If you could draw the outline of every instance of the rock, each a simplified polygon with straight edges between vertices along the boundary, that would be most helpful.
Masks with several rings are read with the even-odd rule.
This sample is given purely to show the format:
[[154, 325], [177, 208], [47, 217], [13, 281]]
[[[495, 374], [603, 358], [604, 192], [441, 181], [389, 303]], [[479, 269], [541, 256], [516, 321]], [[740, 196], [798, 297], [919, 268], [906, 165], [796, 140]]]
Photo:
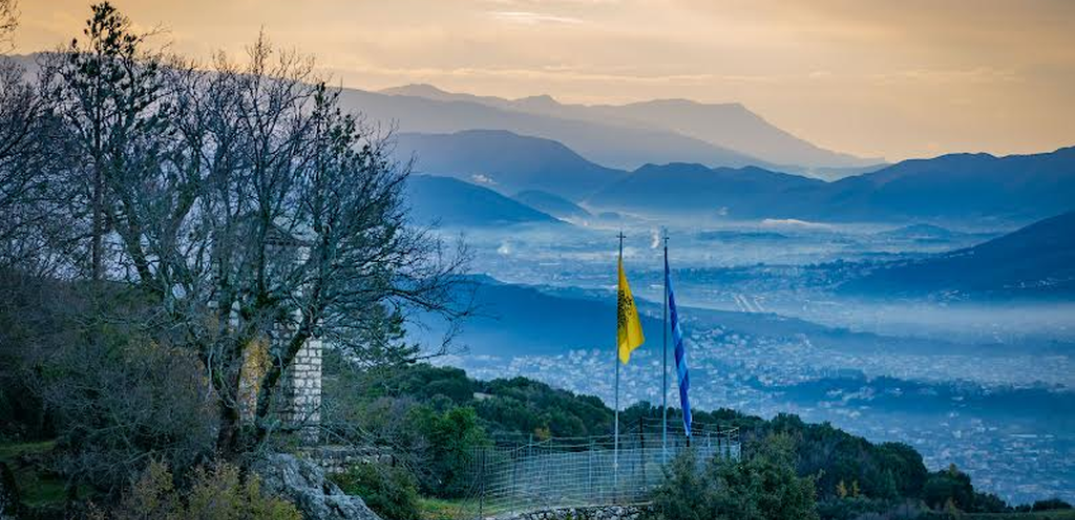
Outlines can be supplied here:
[[0, 520], [14, 519], [18, 517], [18, 511], [20, 507], [20, 500], [14, 476], [10, 469], [4, 462], [0, 462]]
[[321, 520], [380, 520], [378, 516], [367, 507], [361, 498], [347, 495], [336, 485], [326, 479], [324, 473], [319, 467], [312, 463], [288, 454], [274, 453], [261, 458], [251, 466], [251, 470], [261, 477], [263, 490], [291, 500], [302, 514], [304, 519]]
[[638, 520], [643, 516], [644, 508], [635, 506], [620, 506], [611, 505], [607, 506], [599, 506], [551, 509], [527, 512], [513, 516], [505, 517], [501, 520]]

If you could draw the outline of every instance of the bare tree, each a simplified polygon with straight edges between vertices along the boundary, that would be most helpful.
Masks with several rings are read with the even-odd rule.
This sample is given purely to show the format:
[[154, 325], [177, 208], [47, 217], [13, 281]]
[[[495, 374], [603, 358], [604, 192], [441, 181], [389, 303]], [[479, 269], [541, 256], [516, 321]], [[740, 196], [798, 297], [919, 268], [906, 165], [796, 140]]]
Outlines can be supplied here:
[[[362, 349], [369, 332], [388, 316], [402, 316], [404, 309], [423, 309], [457, 320], [469, 311], [454, 298], [467, 255], [447, 248], [436, 237], [408, 225], [402, 190], [411, 169], [390, 159], [391, 136], [340, 110], [336, 92], [313, 76], [311, 60], [296, 53], [276, 51], [263, 37], [250, 47], [246, 62], [240, 66], [219, 55], [211, 72], [144, 50], [145, 37], [131, 33], [130, 22], [107, 3], [95, 5], [82, 42], [75, 41], [45, 69], [52, 109], [61, 117], [74, 150], [69, 179], [81, 180], [83, 212], [72, 211], [71, 219], [89, 221], [89, 279], [128, 283], [152, 302], [155, 342], [193, 349], [204, 367], [219, 416], [217, 448], [225, 454], [239, 453], [284, 426], [273, 414], [282, 379], [303, 345], [314, 336], [329, 339], [341, 348]], [[243, 434], [239, 396], [244, 359], [253, 347], [269, 344], [269, 368], [260, 375], [251, 436]]]
[[11, 46], [11, 34], [17, 29], [19, 21], [18, 18], [18, 0], [0, 0], [0, 46]]

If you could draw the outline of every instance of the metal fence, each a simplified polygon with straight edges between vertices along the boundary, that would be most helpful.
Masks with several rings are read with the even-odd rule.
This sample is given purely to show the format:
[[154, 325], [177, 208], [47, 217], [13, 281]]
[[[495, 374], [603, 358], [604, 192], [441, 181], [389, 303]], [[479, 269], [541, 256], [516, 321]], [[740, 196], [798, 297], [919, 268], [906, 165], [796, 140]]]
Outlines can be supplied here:
[[666, 446], [662, 440], [659, 425], [641, 423], [621, 433], [618, 451], [612, 436], [571, 439], [554, 439], [496, 446], [476, 450], [471, 453], [468, 475], [472, 482], [470, 507], [480, 517], [546, 509], [572, 507], [640, 504], [648, 501], [649, 493], [664, 479], [666, 466], [682, 453], [688, 452], [702, 460], [720, 457], [738, 460], [740, 453], [738, 430], [699, 426], [693, 433], [690, 447], [685, 435], [669, 433]]

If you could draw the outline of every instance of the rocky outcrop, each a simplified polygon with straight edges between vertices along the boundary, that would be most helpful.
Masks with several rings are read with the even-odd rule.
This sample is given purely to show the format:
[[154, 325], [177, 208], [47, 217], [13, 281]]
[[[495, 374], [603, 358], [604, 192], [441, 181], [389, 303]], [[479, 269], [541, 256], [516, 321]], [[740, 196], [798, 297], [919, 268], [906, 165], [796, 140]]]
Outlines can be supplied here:
[[251, 465], [251, 470], [261, 477], [263, 490], [290, 499], [302, 513], [304, 519], [313, 520], [380, 520], [378, 516], [369, 509], [359, 497], [346, 495], [338, 486], [325, 478], [325, 474], [317, 465], [289, 454], [269, 454]]
[[20, 504], [17, 486], [12, 473], [9, 467], [4, 462], [0, 462], [0, 520], [5, 520], [17, 518], [17, 514]]
[[644, 511], [641, 507], [631, 506], [597, 506], [593, 507], [564, 508], [543, 510], [524, 513], [504, 518], [503, 520], [639, 520], [642, 516]]

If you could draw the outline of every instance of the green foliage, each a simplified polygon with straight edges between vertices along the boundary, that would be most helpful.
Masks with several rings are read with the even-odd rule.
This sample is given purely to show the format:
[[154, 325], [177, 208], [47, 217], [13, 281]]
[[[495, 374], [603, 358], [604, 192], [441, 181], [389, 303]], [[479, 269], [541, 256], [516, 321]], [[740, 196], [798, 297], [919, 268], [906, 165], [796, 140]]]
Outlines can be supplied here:
[[1033, 503], [1030, 510], [1035, 512], [1042, 511], [1071, 510], [1073, 509], [1071, 504], [1058, 498], [1051, 498], [1053, 499], [1040, 500]]
[[894, 501], [860, 497], [856, 498], [830, 499], [818, 503], [817, 510], [821, 518], [827, 520], [854, 520], [864, 518], [874, 518], [892, 520], [914, 519], [919, 517], [925, 508], [919, 501], [913, 500]]
[[199, 467], [192, 474], [189, 489], [177, 489], [172, 474], [164, 464], [152, 463], [115, 509], [107, 513], [99, 511], [92, 516], [96, 520], [183, 520], [190, 519], [213, 520], [301, 520], [301, 515], [294, 505], [283, 499], [262, 494], [257, 476], [247, 477], [244, 482], [237, 467], [229, 464], [221, 463], [209, 470]]
[[[584, 436], [607, 434], [612, 430], [612, 412], [597, 397], [577, 395], [524, 378], [500, 379], [486, 382], [469, 379], [461, 369], [414, 365], [364, 373], [360, 378], [341, 373], [341, 379], [354, 378], [350, 385], [329, 386], [327, 399], [336, 400], [348, 422], [357, 424], [377, 442], [390, 446], [410, 459], [408, 465], [416, 470], [422, 492], [455, 497], [462, 489], [451, 482], [466, 461], [460, 457], [467, 451], [448, 447], [450, 455], [434, 460], [450, 435], [433, 434], [444, 429], [442, 419], [454, 409], [469, 408], [476, 414], [476, 424], [488, 439], [520, 443], [532, 438]], [[917, 510], [929, 479], [932, 506], [939, 509], [951, 495], [958, 508], [968, 512], [1005, 511], [1007, 506], [996, 496], [974, 493], [970, 483], [929, 473], [920, 454], [907, 444], [896, 443], [875, 444], [826, 424], [807, 424], [795, 415], [782, 414], [769, 421], [723, 408], [712, 412], [695, 410], [694, 422], [738, 427], [746, 453], [765, 451], [766, 439], [775, 436], [792, 439], [790, 460], [798, 475], [811, 477], [823, 502], [833, 512], [858, 510], [862, 513], [890, 512], [901, 507], [908, 516]], [[622, 424], [634, 424], [641, 418], [660, 419], [661, 408], [642, 401], [621, 412]], [[670, 424], [680, 423], [679, 409], [669, 410]], [[841, 497], [854, 501], [844, 505], [835, 500]]]
[[442, 414], [431, 413], [421, 426], [430, 444], [433, 455], [430, 465], [435, 476], [433, 491], [436, 496], [447, 497], [460, 497], [470, 491], [466, 471], [471, 459], [474, 449], [489, 444], [484, 431], [479, 425], [476, 412], [470, 407], [453, 408]]
[[711, 519], [746, 520], [810, 520], [819, 518], [815, 505], [814, 478], [797, 476], [793, 463], [793, 440], [786, 436], [773, 436], [765, 440], [760, 451], [745, 461], [738, 462], [719, 459], [711, 460], [704, 469], [699, 470], [696, 457], [689, 453], [680, 456], [674, 463], [666, 482], [655, 491], [650, 516], [660, 520], [707, 520]]
[[333, 478], [346, 494], [360, 496], [370, 508], [382, 518], [388, 520], [419, 520], [421, 516], [416, 478], [402, 466], [386, 466], [374, 464], [361, 464], [354, 467], [347, 473]]
[[969, 476], [957, 469], [954, 464], [947, 469], [930, 474], [925, 484], [923, 492], [923, 498], [927, 505], [935, 509], [942, 509], [950, 504], [962, 511], [974, 511], [975, 493]]

